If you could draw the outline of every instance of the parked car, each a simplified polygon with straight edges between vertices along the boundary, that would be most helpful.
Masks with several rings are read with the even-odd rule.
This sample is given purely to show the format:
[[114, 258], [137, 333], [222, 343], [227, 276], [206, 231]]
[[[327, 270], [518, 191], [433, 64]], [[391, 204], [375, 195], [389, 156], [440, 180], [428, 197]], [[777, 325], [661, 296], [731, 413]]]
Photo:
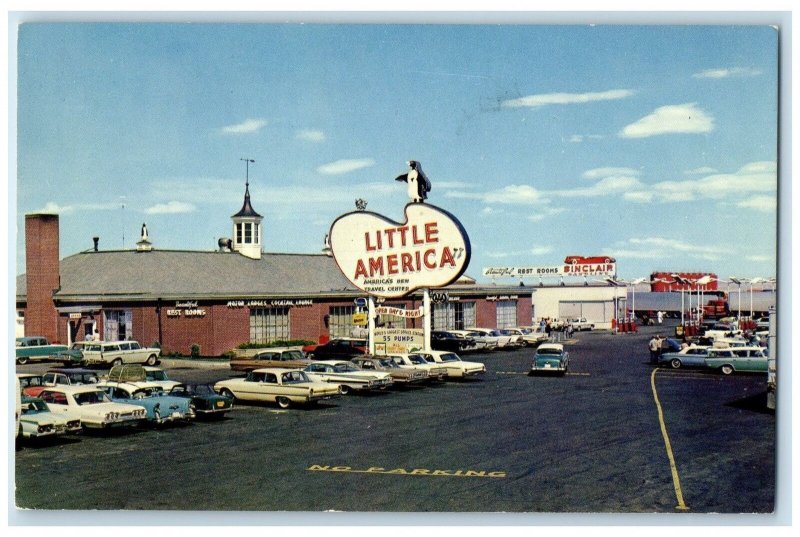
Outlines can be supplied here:
[[57, 353], [67, 349], [67, 345], [54, 344], [50, 344], [46, 337], [36, 336], [29, 336], [25, 337], [17, 337], [15, 343], [16, 363], [22, 365], [32, 361], [52, 361]]
[[709, 346], [689, 346], [677, 352], [662, 353], [659, 357], [658, 362], [660, 366], [669, 366], [675, 369], [683, 367], [695, 367], [706, 368], [705, 359], [708, 354]]
[[75, 342], [67, 349], [59, 351], [53, 356], [53, 360], [59, 362], [63, 363], [65, 367], [80, 366], [83, 362], [83, 354], [84, 346], [89, 342], [83, 341]]
[[168, 393], [169, 396], [189, 398], [194, 409], [197, 419], [218, 419], [223, 417], [225, 413], [233, 409], [233, 397], [224, 396], [217, 393], [211, 384], [199, 383], [188, 383], [174, 385]]
[[143, 368], [145, 375], [143, 380], [153, 384], [159, 385], [166, 392], [170, 392], [173, 387], [181, 384], [180, 382], [170, 379], [167, 374], [162, 368], [150, 366], [143, 366]]
[[107, 393], [113, 402], [142, 406], [146, 411], [146, 422], [155, 425], [160, 425], [175, 422], [187, 422], [195, 418], [195, 412], [190, 399], [167, 395], [161, 386], [143, 381], [129, 382], [122, 382], [103, 380], [97, 386]]
[[481, 328], [469, 328], [470, 331], [476, 332], [487, 336], [488, 341], [492, 341], [493, 338], [497, 338], [493, 341], [495, 341], [494, 348], [501, 348], [505, 347], [509, 344], [511, 340], [511, 336], [507, 336], [503, 335], [495, 329]]
[[392, 377], [387, 373], [379, 371], [363, 371], [351, 362], [340, 360], [325, 360], [323, 361], [314, 361], [304, 369], [310, 380], [340, 385], [342, 394], [347, 394], [354, 390], [364, 391], [388, 388], [392, 383]]
[[548, 335], [544, 332], [538, 331], [538, 327], [515, 327], [508, 329], [517, 332], [522, 338], [526, 346], [536, 346], [549, 339]]
[[304, 349], [307, 358], [314, 360], [348, 360], [356, 356], [368, 354], [368, 343], [366, 339], [352, 338], [337, 338], [331, 340], [324, 344], [308, 348], [309, 350]]
[[569, 363], [569, 353], [564, 348], [563, 344], [551, 343], [543, 343], [535, 351], [529, 375], [532, 375], [538, 372], [554, 372], [562, 375], [566, 374]]
[[456, 352], [472, 349], [476, 346], [475, 341], [468, 335], [461, 332], [457, 332], [438, 330], [431, 331], [431, 347], [437, 350], [446, 350]]
[[[497, 336], [491, 336], [484, 333], [470, 330], [451, 330], [450, 332], [461, 337], [468, 338], [473, 342], [473, 346], [469, 350], [473, 351], [478, 350], [492, 350], [497, 348]], [[438, 350], [447, 350], [445, 349], [435, 349]]]
[[39, 398], [23, 397], [21, 401], [21, 414], [19, 420], [19, 426], [18, 436], [27, 439], [36, 439], [76, 433], [81, 430], [81, 421], [78, 413], [52, 412], [45, 401]]
[[19, 385], [19, 389], [23, 395], [27, 395], [26, 390], [30, 388], [44, 388], [42, 375], [30, 373], [16, 373], [17, 382]]
[[82, 349], [84, 365], [110, 365], [114, 366], [125, 364], [146, 364], [150, 366], [157, 365], [162, 349], [143, 347], [136, 341], [123, 341], [85, 342]]
[[351, 360], [356, 366], [365, 371], [380, 371], [389, 373], [394, 384], [408, 384], [424, 382], [428, 380], [428, 372], [424, 370], [411, 369], [402, 367], [388, 357], [375, 356], [373, 357], [358, 357]]
[[447, 370], [447, 376], [451, 378], [465, 378], [483, 374], [486, 370], [484, 364], [477, 362], [463, 361], [456, 353], [432, 350], [418, 352], [427, 362], [439, 365]]
[[524, 339], [521, 331], [516, 329], [504, 328], [506, 329], [498, 329], [498, 332], [503, 336], [507, 336], [511, 337], [506, 347], [513, 348], [517, 348], [522, 347], [527, 345]]
[[756, 327], [757, 331], [761, 331], [770, 329], [769, 328], [769, 323], [770, 325], [769, 317], [760, 317], [755, 320], [756, 324]]
[[440, 365], [433, 363], [429, 363], [422, 355], [415, 353], [409, 354], [389, 354], [384, 357], [390, 360], [400, 367], [406, 369], [425, 371], [428, 375], [428, 379], [440, 381], [444, 380], [447, 376], [447, 369]]
[[59, 386], [49, 387], [40, 393], [40, 398], [45, 401], [52, 412], [76, 414], [80, 416], [81, 424], [84, 429], [102, 429], [137, 425], [146, 419], [146, 411], [143, 406], [113, 402], [105, 392], [96, 386], [83, 385], [81, 386]]
[[759, 347], [737, 347], [728, 349], [718, 348], [710, 348], [705, 359], [706, 367], [720, 371], [723, 375], [729, 375], [735, 372], [751, 372], [766, 373], [768, 365], [768, 357], [763, 348]]
[[584, 316], [581, 318], [572, 318], [566, 320], [566, 324], [571, 325], [574, 331], [582, 331], [586, 330], [590, 331], [594, 329], [595, 325], [587, 320]]
[[294, 404], [311, 404], [336, 397], [341, 394], [340, 386], [312, 379], [304, 371], [293, 369], [269, 368], [250, 371], [245, 378], [230, 379], [217, 382], [213, 389], [223, 396], [243, 401], [270, 402], [277, 403], [280, 408], [287, 408]]
[[89, 385], [99, 383], [99, 377], [95, 371], [83, 368], [53, 368], [48, 370], [42, 377], [42, 381], [40, 386], [31, 386], [23, 390], [24, 394], [31, 397], [38, 397], [43, 390], [47, 387], [59, 385], [69, 386], [70, 385]]
[[272, 348], [261, 351], [250, 357], [235, 357], [230, 359], [230, 368], [235, 371], [248, 371], [270, 367], [293, 368], [302, 368], [306, 366], [311, 362], [299, 348]]
[[706, 330], [703, 336], [710, 339], [715, 340], [719, 338], [730, 338], [743, 335], [743, 331], [739, 329], [735, 324], [729, 323], [715, 323], [710, 329]]

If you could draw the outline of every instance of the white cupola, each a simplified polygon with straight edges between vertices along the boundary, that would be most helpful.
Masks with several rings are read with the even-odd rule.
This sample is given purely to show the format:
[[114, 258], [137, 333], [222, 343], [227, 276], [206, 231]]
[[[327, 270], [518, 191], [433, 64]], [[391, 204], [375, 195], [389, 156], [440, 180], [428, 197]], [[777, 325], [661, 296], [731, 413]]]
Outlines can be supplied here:
[[243, 206], [240, 211], [232, 216], [233, 224], [233, 232], [232, 249], [237, 252], [247, 257], [254, 259], [260, 259], [262, 251], [262, 235], [261, 222], [263, 217], [254, 210], [251, 205], [249, 189], [249, 176], [246, 182], [246, 187]]

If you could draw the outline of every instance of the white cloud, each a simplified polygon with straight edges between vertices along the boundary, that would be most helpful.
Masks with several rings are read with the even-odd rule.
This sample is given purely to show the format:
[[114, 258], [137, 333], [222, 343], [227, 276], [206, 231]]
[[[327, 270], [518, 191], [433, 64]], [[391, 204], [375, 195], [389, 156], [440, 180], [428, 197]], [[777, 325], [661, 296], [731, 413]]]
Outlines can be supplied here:
[[267, 121], [262, 119], [248, 119], [238, 124], [226, 126], [222, 128], [222, 132], [226, 134], [249, 134], [257, 132], [267, 125]]
[[84, 203], [69, 205], [60, 205], [55, 202], [51, 201], [46, 203], [44, 207], [34, 212], [36, 213], [55, 214], [72, 214], [78, 212], [116, 210], [121, 208], [121, 203]]
[[718, 171], [717, 169], [710, 167], [701, 167], [690, 170], [687, 170], [683, 172], [686, 175], [695, 175], [708, 174], [717, 173]]
[[569, 142], [574, 143], [581, 143], [585, 140], [599, 140], [605, 137], [601, 135], [592, 134], [588, 135], [580, 134], [572, 134], [568, 140]]
[[582, 174], [582, 177], [586, 179], [598, 179], [613, 176], [636, 176], [640, 175], [639, 170], [622, 167], [606, 167], [602, 168], [599, 168], [588, 170]]
[[534, 222], [538, 222], [543, 220], [551, 216], [563, 213], [567, 209], [559, 207], [545, 207], [536, 210], [539, 211], [527, 217], [527, 220]]
[[753, 209], [764, 212], [775, 212], [777, 205], [777, 198], [770, 196], [755, 196], [743, 200], [737, 203], [737, 207]]
[[775, 263], [775, 256], [767, 255], [749, 255], [745, 257], [747, 260], [757, 262], [764, 262]]
[[619, 258], [658, 259], [673, 256], [706, 260], [719, 260], [730, 254], [729, 250], [720, 246], [712, 245], [694, 245], [683, 240], [659, 237], [646, 237], [644, 238], [632, 238], [627, 241], [620, 243], [612, 251]]
[[748, 68], [734, 67], [732, 68], [723, 68], [709, 69], [693, 74], [691, 78], [707, 78], [718, 79], [732, 77], [747, 77], [760, 75], [762, 73], [756, 69]]
[[714, 129], [714, 119], [694, 103], [664, 106], [658, 108], [652, 113], [625, 127], [620, 131], [619, 136], [623, 138], [641, 138], [664, 134], [670, 134], [681, 133], [694, 134], [710, 132]]
[[535, 255], [543, 255], [551, 253], [553, 251], [553, 247], [549, 246], [539, 246], [535, 247], [530, 250], [530, 254]]
[[322, 165], [317, 168], [317, 172], [326, 175], [338, 175], [348, 173], [360, 169], [373, 166], [376, 162], [372, 159], [342, 159], [326, 164]]
[[310, 129], [304, 129], [306, 130], [301, 130], [296, 133], [295, 138], [301, 140], [316, 143], [320, 143], [325, 141], [326, 137], [324, 132], [320, 130]]
[[627, 192], [623, 194], [623, 198], [629, 201], [640, 203], [649, 203], [653, 201], [654, 196], [653, 192], [647, 191], [638, 191], [636, 192]]
[[580, 104], [598, 101], [616, 100], [626, 98], [633, 95], [632, 90], [618, 89], [601, 92], [577, 93], [560, 93], [538, 94], [512, 99], [502, 101], [500, 106], [507, 107], [537, 107], [549, 105]]
[[518, 204], [524, 205], [542, 203], [546, 201], [541, 192], [535, 188], [529, 185], [510, 185], [498, 190], [481, 193], [450, 191], [445, 193], [446, 197], [465, 199], [474, 199], [483, 201], [487, 203]]
[[176, 214], [193, 212], [197, 209], [193, 204], [185, 202], [175, 201], [171, 201], [169, 202], [155, 205], [144, 210], [146, 214]]
[[486, 257], [497, 259], [526, 256], [535, 255], [544, 255], [552, 252], [553, 248], [550, 246], [535, 246], [528, 250], [509, 251], [497, 252], [490, 252], [486, 253]]

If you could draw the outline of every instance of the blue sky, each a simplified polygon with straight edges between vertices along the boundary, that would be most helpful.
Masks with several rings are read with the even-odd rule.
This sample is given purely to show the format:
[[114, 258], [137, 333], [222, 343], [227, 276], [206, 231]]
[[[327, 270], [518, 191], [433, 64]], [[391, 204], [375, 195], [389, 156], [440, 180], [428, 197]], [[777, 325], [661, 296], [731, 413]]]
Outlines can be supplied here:
[[60, 213], [62, 258], [92, 247], [92, 236], [99, 236], [101, 249], [133, 248], [144, 222], [156, 249], [213, 250], [219, 238], [231, 236], [231, 216], [241, 208], [245, 176], [243, 157], [251, 158], [250, 185], [253, 207], [264, 216], [264, 249], [269, 252], [320, 252], [331, 222], [361, 198], [368, 200], [367, 209], [400, 221], [407, 199], [404, 185], [394, 181], [410, 159], [419, 160], [433, 185], [428, 201], [457, 215], [470, 235], [473, 256], [466, 273], [481, 280], [483, 267], [558, 265], [566, 255], [613, 255], [621, 278], [634, 279], [658, 271], [713, 271], [721, 276], [770, 277], [776, 273], [778, 65], [778, 32], [767, 26], [725, 26], [185, 24], [35, 24], [21, 25], [18, 39], [17, 228], [17, 273], [24, 272], [24, 213], [44, 211]]

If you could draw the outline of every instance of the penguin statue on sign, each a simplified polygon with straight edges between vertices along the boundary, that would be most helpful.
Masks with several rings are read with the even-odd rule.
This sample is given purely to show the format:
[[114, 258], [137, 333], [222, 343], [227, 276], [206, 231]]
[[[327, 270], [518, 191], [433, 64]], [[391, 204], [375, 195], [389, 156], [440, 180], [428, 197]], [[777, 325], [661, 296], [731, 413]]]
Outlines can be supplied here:
[[407, 191], [410, 198], [413, 203], [423, 203], [427, 198], [427, 194], [431, 189], [431, 183], [423, 171], [419, 162], [412, 160], [407, 163], [411, 169], [410, 171], [397, 177], [395, 181], [403, 181], [407, 183]]

